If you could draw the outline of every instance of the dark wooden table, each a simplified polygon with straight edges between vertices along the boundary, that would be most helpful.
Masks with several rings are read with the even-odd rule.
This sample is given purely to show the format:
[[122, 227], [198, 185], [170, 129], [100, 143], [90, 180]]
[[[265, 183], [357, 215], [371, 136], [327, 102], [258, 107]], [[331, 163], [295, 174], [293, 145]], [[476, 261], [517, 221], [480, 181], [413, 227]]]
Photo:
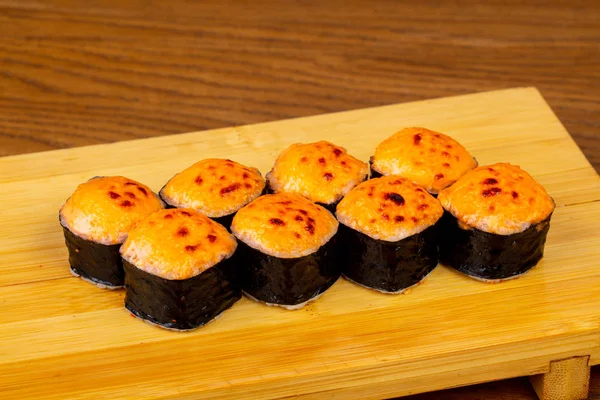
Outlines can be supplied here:
[[[223, 127], [518, 86], [537, 86], [596, 169], [600, 171], [600, 2], [596, 1], [498, 1], [322, 1], [280, 2], [99, 0], [80, 2], [64, 0], [42, 1], [0, 0], [0, 156]], [[415, 396], [410, 399], [536, 399], [535, 394], [523, 378]], [[600, 400], [600, 369], [594, 367], [590, 398]]]

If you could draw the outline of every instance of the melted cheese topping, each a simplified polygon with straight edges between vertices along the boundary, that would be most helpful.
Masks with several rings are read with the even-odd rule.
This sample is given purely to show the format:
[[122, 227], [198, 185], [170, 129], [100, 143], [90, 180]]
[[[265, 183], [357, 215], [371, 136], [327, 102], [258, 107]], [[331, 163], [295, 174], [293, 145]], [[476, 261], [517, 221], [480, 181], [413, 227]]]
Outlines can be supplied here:
[[59, 215], [61, 224], [76, 235], [86, 240], [107, 245], [122, 243], [133, 226], [140, 220], [151, 213], [163, 208], [163, 203], [147, 186], [122, 176], [97, 177], [79, 185], [60, 210]]
[[437, 222], [443, 214], [443, 210], [438, 201], [425, 190], [407, 179], [399, 176], [388, 176], [369, 180], [359, 185], [346, 195], [337, 206], [336, 216], [341, 223], [374, 239], [395, 242], [423, 231]]
[[223, 260], [232, 256], [237, 246], [236, 240], [224, 227], [202, 214], [192, 209], [168, 209], [159, 211], [142, 220], [129, 234], [127, 239], [120, 249], [123, 259], [140, 269], [159, 277], [171, 280], [179, 280], [188, 279], [198, 275]]
[[476, 167], [478, 163], [461, 144], [446, 135], [423, 128], [405, 128], [387, 139], [377, 146], [372, 162], [372, 169], [383, 175], [401, 175], [424, 187], [431, 193], [436, 193], [452, 184], [468, 171]]
[[493, 165], [480, 167], [466, 174], [453, 185], [439, 194], [438, 198], [444, 208], [457, 218], [460, 224], [468, 228], [473, 227], [486, 232], [502, 235], [507, 235], [522, 232], [532, 225], [540, 222], [549, 216], [555, 208], [554, 202], [542, 185], [538, 183], [526, 172], [517, 166], [506, 163], [499, 163]]
[[295, 258], [312, 254], [329, 241], [337, 231], [338, 222], [329, 211], [299, 195], [290, 193], [280, 193], [278, 194], [262, 196], [238, 211], [233, 220], [231, 228], [236, 237], [251, 247], [269, 255], [281, 258]]
[[368, 165], [348, 154], [346, 149], [325, 141], [315, 143], [301, 144], [293, 144], [282, 152], [277, 159], [273, 168], [267, 175], [270, 187], [275, 192], [290, 192], [299, 194], [312, 201], [324, 204], [330, 204], [336, 202], [349, 192], [353, 187], [365, 180], [368, 175]]
[[214, 218], [231, 214], [258, 197], [262, 192], [265, 186], [265, 182], [258, 169], [246, 167], [234, 161], [222, 159], [205, 159], [189, 167], [173, 177], [160, 191], [160, 195], [169, 205], [179, 208], [191, 208], [203, 213], [208, 216]]

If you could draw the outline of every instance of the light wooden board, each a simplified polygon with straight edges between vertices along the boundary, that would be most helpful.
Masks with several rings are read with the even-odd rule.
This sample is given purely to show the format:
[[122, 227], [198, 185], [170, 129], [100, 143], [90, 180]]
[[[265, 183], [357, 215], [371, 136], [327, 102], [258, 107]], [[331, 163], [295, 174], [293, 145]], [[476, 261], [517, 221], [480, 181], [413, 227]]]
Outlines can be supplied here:
[[[261, 124], [4, 158], [0, 162], [0, 398], [173, 398], [247, 399], [288, 397], [361, 399], [391, 397], [505, 378], [549, 372], [550, 362], [575, 356], [589, 356], [589, 364], [600, 364], [600, 179], [537, 91], [531, 88], [520, 88]], [[367, 161], [377, 143], [404, 126], [424, 126], [450, 134], [464, 144], [482, 164], [504, 161], [519, 164], [543, 184], [557, 202], [543, 261], [523, 278], [490, 286], [469, 279], [440, 265], [424, 283], [403, 296], [382, 295], [340, 280], [319, 300], [298, 312], [271, 308], [243, 299], [218, 320], [192, 333], [173, 333], [139, 322], [122, 307], [124, 291], [103, 291], [71, 276], [57, 214], [60, 206], [79, 183], [95, 175], [125, 175], [159, 189], [175, 172], [204, 157], [226, 157], [268, 171], [278, 151], [295, 142], [325, 139], [347, 147], [351, 153]]]

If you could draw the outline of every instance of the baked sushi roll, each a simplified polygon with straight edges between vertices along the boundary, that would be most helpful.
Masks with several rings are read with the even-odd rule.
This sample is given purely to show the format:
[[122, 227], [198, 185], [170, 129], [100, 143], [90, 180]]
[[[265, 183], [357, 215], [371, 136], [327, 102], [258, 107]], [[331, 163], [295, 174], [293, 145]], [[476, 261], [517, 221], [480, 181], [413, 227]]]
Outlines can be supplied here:
[[134, 225], [148, 215], [163, 208], [162, 202], [147, 186], [122, 176], [96, 177], [78, 186], [59, 211], [59, 221], [62, 226], [69, 255], [70, 270], [75, 275], [102, 288], [113, 289], [123, 287], [124, 281], [123, 267], [119, 253], [119, 248]]
[[159, 193], [162, 200], [171, 208], [191, 208], [213, 219], [229, 229], [233, 217], [238, 210], [262, 194], [265, 188], [265, 181], [258, 169], [245, 166], [231, 160], [210, 158], [199, 161], [171, 178]]
[[291, 145], [279, 155], [271, 171], [267, 173], [268, 189], [269, 193], [278, 193], [282, 192], [295, 193], [301, 195], [333, 212], [338, 202], [354, 187], [368, 178], [368, 165], [348, 154], [346, 149], [325, 141], [311, 143], [299, 143]]
[[440, 192], [439, 199], [445, 211], [443, 219], [440, 247], [442, 262], [471, 277], [486, 282], [496, 282], [517, 277], [535, 266], [542, 257], [551, 217], [555, 207], [554, 202], [542, 185], [538, 183], [526, 172], [517, 166], [505, 163], [499, 163], [494, 165], [479, 167], [460, 178], [453, 186]]
[[267, 304], [292, 309], [300, 308], [327, 290], [340, 277], [340, 265], [336, 256], [335, 236], [338, 226], [338, 222], [329, 211], [299, 195], [290, 193], [264, 195], [238, 211], [233, 220], [232, 231], [238, 240], [239, 246], [235, 256], [239, 270], [242, 289], [250, 298]]
[[392, 175], [399, 175], [408, 179], [425, 188], [431, 194], [436, 195], [441, 190], [451, 185], [460, 177], [477, 166], [477, 162], [461, 144], [447, 135], [422, 128], [412, 127], [403, 129], [385, 140], [377, 146], [374, 156], [370, 159], [371, 177], [376, 177]]
[[400, 293], [422, 281], [438, 265], [438, 250], [437, 239], [438, 223], [444, 213], [438, 201], [419, 186], [397, 175], [372, 179], [357, 186], [338, 205], [336, 214], [340, 224], [339, 240], [345, 256], [343, 273], [346, 278], [362, 286], [386, 293]]
[[231, 259], [237, 245], [235, 238], [222, 226], [204, 215], [192, 209], [169, 209], [159, 211], [149, 216], [133, 228], [120, 250], [125, 270], [125, 307], [134, 315], [141, 319], [164, 328], [175, 330], [191, 330], [203, 325], [215, 318], [241, 298], [241, 292], [235, 282], [233, 266]]

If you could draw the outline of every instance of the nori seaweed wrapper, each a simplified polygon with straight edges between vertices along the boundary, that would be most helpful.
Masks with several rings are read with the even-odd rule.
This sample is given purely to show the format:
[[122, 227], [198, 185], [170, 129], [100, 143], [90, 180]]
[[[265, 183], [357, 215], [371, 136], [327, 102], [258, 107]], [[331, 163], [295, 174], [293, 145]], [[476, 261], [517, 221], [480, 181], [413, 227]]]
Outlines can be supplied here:
[[375, 239], [341, 224], [339, 230], [344, 268], [343, 274], [351, 280], [359, 284], [384, 292], [397, 292], [410, 287], [418, 283], [430, 273], [438, 264], [438, 253], [437, 236], [439, 225], [439, 221], [434, 225], [419, 233], [395, 242], [391, 242]]
[[106, 245], [86, 240], [76, 235], [63, 226], [63, 230], [67, 249], [69, 254], [69, 262], [72, 272], [81, 277], [96, 284], [105, 286], [109, 288], [118, 288], [124, 286], [124, 276], [123, 267], [119, 250], [121, 244]]
[[543, 256], [544, 247], [550, 224], [551, 214], [545, 219], [522, 232], [509, 235], [501, 235], [485, 232], [475, 228], [465, 230], [460, 227], [456, 218], [450, 213], [445, 210], [441, 226], [440, 254], [441, 262], [469, 276], [482, 280], [499, 280], [506, 279], [520, 275], [535, 266]]
[[124, 260], [126, 297], [125, 306], [131, 313], [140, 318], [169, 329], [178, 330], [192, 330], [207, 323], [229, 308], [241, 298], [241, 290], [232, 281], [233, 272], [231, 258], [222, 261], [198, 275], [184, 280], [170, 280], [159, 277], [142, 270]]
[[234, 256], [240, 276], [240, 283], [243, 290], [257, 300], [268, 303], [289, 306], [301, 304], [324, 292], [337, 281], [341, 274], [341, 266], [337, 257], [337, 235], [334, 235], [329, 241], [315, 252], [309, 255], [296, 258], [280, 258], [265, 254], [249, 246], [242, 241], [238, 241], [238, 248]]

